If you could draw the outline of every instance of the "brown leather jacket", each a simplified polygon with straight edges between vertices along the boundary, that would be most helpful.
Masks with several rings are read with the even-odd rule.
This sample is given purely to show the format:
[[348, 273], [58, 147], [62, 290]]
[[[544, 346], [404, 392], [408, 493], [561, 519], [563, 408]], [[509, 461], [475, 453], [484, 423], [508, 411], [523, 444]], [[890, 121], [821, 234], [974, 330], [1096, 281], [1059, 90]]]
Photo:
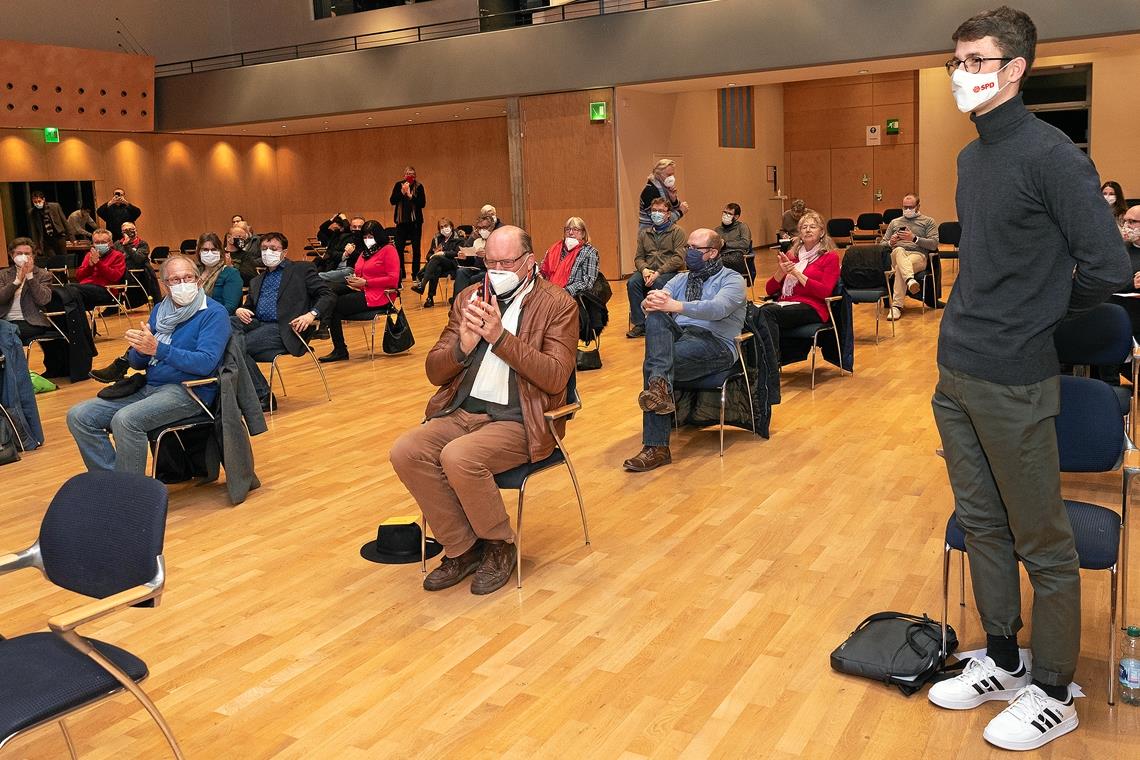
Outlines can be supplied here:
[[[571, 374], [575, 369], [578, 329], [577, 304], [564, 290], [540, 278], [524, 303], [517, 336], [505, 333], [492, 351], [515, 370], [527, 444], [531, 461], [538, 461], [550, 455], [556, 445], [542, 414], [566, 404], [566, 388]], [[429, 401], [425, 412], [427, 419], [436, 416], [453, 402], [467, 369], [460, 360], [459, 335], [460, 305], [466, 303], [478, 285], [473, 285], [458, 294], [449, 314], [448, 323], [438, 341], [427, 356], [426, 371], [429, 381], [440, 388]], [[555, 423], [560, 437], [564, 431], [564, 419]]]

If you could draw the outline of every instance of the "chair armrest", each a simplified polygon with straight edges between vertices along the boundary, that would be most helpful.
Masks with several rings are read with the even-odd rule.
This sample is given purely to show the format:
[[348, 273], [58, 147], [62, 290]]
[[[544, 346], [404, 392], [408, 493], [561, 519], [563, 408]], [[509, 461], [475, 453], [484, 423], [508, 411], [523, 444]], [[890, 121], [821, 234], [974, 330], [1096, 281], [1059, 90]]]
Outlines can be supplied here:
[[217, 378], [202, 378], [204, 379], [181, 381], [181, 385], [187, 388], [191, 388], [219, 382]]
[[69, 631], [121, 609], [135, 605], [158, 596], [162, 591], [162, 585], [153, 586], [145, 584], [118, 593], [108, 597], [87, 603], [49, 618], [48, 627], [56, 633]]
[[568, 416], [580, 410], [582, 406], [580, 402], [574, 402], [544, 413], [544, 418], [549, 421], [553, 421], [560, 418]]
[[750, 332], [745, 332], [734, 337], [734, 341], [738, 347], [744, 343], [744, 342], [753, 338], [754, 334]]
[[204, 379], [182, 381], [181, 384], [188, 394], [198, 405], [207, 416], [214, 420], [214, 415], [194, 390], [194, 388], [218, 383], [218, 378], [202, 378]]
[[826, 302], [831, 303], [842, 301], [842, 296], [836, 295], [832, 295], [834, 296], [829, 296], [824, 299]]
[[44, 316], [51, 318], [58, 317], [66, 317], [66, 312], [59, 311], [61, 312], [42, 312]]

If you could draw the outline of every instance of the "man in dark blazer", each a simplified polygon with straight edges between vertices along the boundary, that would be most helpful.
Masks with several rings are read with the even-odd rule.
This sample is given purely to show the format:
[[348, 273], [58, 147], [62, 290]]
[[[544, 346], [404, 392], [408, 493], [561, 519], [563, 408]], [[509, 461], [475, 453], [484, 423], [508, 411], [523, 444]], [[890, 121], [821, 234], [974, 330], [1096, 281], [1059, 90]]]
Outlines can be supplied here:
[[28, 210], [29, 225], [32, 239], [44, 257], [66, 256], [67, 222], [59, 203], [46, 201], [44, 192], [36, 190], [31, 195], [33, 205]]
[[329, 314], [335, 302], [335, 296], [310, 263], [287, 260], [288, 240], [281, 232], [269, 232], [261, 236], [261, 259], [267, 270], [252, 279], [245, 303], [237, 309], [233, 318], [234, 328], [245, 333], [246, 361], [255, 388], [264, 410], [269, 411], [273, 402], [269, 386], [257, 363], [268, 362], [285, 352], [299, 357], [305, 353], [304, 341], [297, 334], [303, 334], [321, 318]]

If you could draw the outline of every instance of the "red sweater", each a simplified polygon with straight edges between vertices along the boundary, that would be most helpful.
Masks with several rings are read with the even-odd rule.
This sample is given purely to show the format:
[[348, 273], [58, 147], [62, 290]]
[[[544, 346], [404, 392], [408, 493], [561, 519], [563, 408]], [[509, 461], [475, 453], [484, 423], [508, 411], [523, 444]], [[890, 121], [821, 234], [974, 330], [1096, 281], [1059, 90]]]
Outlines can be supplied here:
[[[825, 298], [832, 296], [839, 278], [840, 269], [839, 258], [836, 251], [829, 251], [820, 256], [805, 268], [804, 274], [807, 278], [806, 284], [795, 283], [791, 297], [783, 297], [779, 300], [800, 302], [811, 306], [817, 313], [823, 323], [829, 322], [829, 315], [826, 304]], [[781, 292], [783, 282], [773, 277], [766, 283], [766, 292], [770, 295]]]
[[368, 308], [379, 308], [389, 304], [390, 300], [385, 293], [385, 289], [393, 289], [397, 287], [399, 280], [400, 258], [393, 244], [388, 244], [366, 260], [362, 254], [357, 260], [354, 267], [354, 275], [367, 280], [364, 291]]
[[126, 263], [124, 255], [120, 250], [112, 249], [101, 256], [97, 263], [91, 264], [91, 251], [86, 254], [82, 263], [75, 272], [79, 283], [99, 285], [104, 287], [122, 283], [126, 272]]

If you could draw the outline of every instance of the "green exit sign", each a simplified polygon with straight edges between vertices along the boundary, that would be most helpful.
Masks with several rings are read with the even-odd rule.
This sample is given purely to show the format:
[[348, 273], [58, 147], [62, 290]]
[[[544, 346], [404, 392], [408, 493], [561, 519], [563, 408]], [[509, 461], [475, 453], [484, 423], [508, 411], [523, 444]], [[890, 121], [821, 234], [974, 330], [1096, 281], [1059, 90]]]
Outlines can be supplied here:
[[45, 127], [43, 130], [43, 138], [45, 143], [60, 143], [60, 134], [58, 128], [50, 127]]
[[607, 103], [604, 101], [590, 102], [590, 122], [603, 122], [607, 120]]
[[895, 135], [899, 134], [899, 130], [900, 120], [896, 118], [886, 120], [886, 128], [885, 133], [889, 135]]

